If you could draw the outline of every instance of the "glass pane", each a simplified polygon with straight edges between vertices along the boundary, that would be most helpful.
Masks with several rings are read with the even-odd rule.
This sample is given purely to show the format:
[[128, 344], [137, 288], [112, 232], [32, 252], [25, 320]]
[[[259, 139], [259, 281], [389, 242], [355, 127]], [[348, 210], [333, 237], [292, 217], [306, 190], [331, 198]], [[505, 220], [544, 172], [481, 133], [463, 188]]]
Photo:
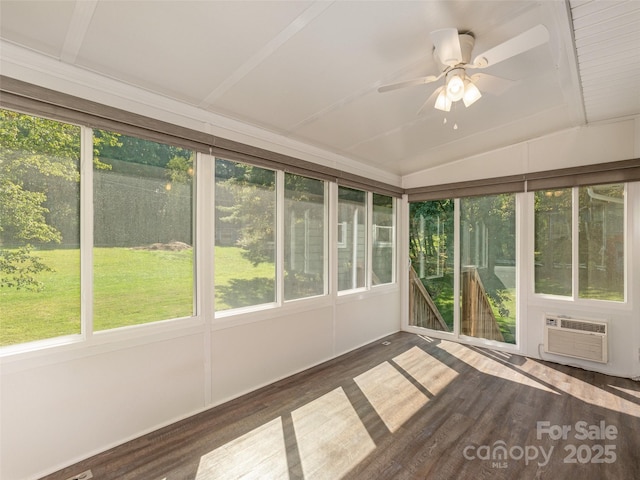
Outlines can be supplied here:
[[325, 221], [325, 186], [323, 181], [307, 178], [297, 175], [285, 173], [285, 221], [284, 296], [285, 300], [289, 300], [312, 296], [325, 294], [325, 248], [326, 244]]
[[339, 186], [338, 197], [338, 289], [340, 291], [365, 287], [366, 279], [366, 192]]
[[217, 311], [276, 302], [275, 248], [276, 217], [275, 212], [275, 195], [276, 175], [275, 171], [216, 158], [215, 175], [215, 307]]
[[393, 276], [395, 236], [394, 217], [394, 199], [391, 197], [373, 193], [373, 223], [372, 227], [373, 235], [372, 270], [372, 285], [392, 283], [394, 280]]
[[461, 256], [461, 333], [465, 335], [510, 343], [515, 343], [516, 333], [516, 243], [515, 220], [515, 194], [502, 194], [493, 196], [463, 198], [460, 202]]
[[16, 344], [64, 335], [80, 333], [80, 251], [79, 247], [80, 127], [0, 109], [0, 319], [2, 330], [0, 345]]
[[94, 163], [94, 330], [101, 330], [174, 318], [190, 316], [194, 313], [193, 275], [193, 152], [176, 147], [104, 131], [94, 131], [94, 149], [96, 153]]
[[444, 200], [410, 203], [410, 258], [411, 262], [410, 277], [410, 299], [409, 324], [436, 330], [453, 331], [454, 314], [454, 200]]
[[572, 292], [572, 193], [571, 188], [557, 190], [541, 191], [535, 192], [535, 249], [534, 253], [535, 269], [535, 293], [570, 296]]
[[589, 187], [579, 187], [579, 297], [593, 299], [620, 301], [624, 300], [624, 184], [614, 184]]

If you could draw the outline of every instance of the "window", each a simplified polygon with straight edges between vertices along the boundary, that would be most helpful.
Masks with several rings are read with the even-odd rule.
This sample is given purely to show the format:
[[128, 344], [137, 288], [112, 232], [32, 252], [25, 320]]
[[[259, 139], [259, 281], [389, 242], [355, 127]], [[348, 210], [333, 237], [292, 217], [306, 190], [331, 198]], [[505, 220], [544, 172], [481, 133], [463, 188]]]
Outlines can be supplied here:
[[346, 225], [345, 232], [342, 237], [344, 248], [338, 248], [338, 290], [342, 291], [366, 287], [366, 247], [367, 243], [366, 230], [367, 192], [340, 186], [338, 190], [338, 222]]
[[193, 152], [180, 148], [105, 131], [94, 131], [94, 138], [94, 244], [93, 254], [94, 276], [94, 330], [101, 330], [194, 315], [193, 208]]
[[292, 174], [285, 173], [285, 190], [284, 221], [285, 225], [284, 280], [284, 300], [290, 300], [312, 296], [323, 295], [326, 291], [326, 260], [327, 238], [326, 231], [325, 182]]
[[221, 159], [216, 159], [215, 174], [215, 305], [216, 311], [259, 305], [276, 302], [276, 171]]
[[534, 250], [535, 272], [535, 292], [544, 294], [570, 296], [572, 291], [572, 188], [535, 192], [535, 245]]
[[[0, 317], [2, 321], [1, 347], [73, 335], [80, 341], [98, 332], [196, 316], [200, 305], [206, 308], [207, 302], [197, 302], [195, 240], [195, 151], [114, 131], [88, 128], [0, 109]], [[329, 279], [332, 274], [341, 293], [395, 282], [396, 200], [390, 196], [339, 186], [337, 199], [329, 199], [329, 182], [296, 174], [217, 158], [211, 178], [201, 178], [204, 199], [213, 190], [215, 207], [206, 204], [200, 218], [212, 215], [200, 228], [202, 239], [213, 233], [215, 312], [239, 313], [328, 294]], [[329, 268], [329, 232], [335, 227], [337, 270]], [[337, 225], [329, 225], [329, 201], [336, 201]], [[209, 282], [208, 269], [203, 269], [203, 280]]]
[[[599, 300], [624, 301], [624, 183], [540, 191], [535, 193], [535, 293], [565, 296], [572, 296], [577, 281], [577, 298]], [[577, 265], [572, 261], [577, 247]]]
[[2, 325], [1, 346], [9, 345], [80, 333], [80, 173], [79, 168], [81, 127], [0, 109], [0, 316]]
[[379, 194], [373, 193], [372, 232], [372, 284], [375, 285], [391, 283], [394, 279], [394, 270], [395, 226], [395, 203], [392, 197]]
[[582, 187], [578, 188], [579, 202], [579, 252], [578, 259], [580, 268], [579, 285], [579, 298], [619, 301], [624, 301], [624, 184], [619, 184], [588, 187]]

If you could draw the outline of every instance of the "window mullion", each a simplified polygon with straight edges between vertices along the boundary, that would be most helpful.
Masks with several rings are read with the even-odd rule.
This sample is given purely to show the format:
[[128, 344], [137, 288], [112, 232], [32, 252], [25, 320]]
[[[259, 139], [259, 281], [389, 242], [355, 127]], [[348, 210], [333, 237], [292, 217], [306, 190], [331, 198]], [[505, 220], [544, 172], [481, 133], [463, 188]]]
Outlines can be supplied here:
[[195, 253], [194, 257], [195, 273], [195, 284], [196, 314], [203, 318], [207, 326], [214, 317], [215, 305], [215, 287], [214, 282], [215, 260], [214, 250], [211, 246], [215, 244], [215, 221], [215, 196], [214, 192], [215, 178], [215, 158], [206, 154], [196, 153], [195, 181]]
[[368, 191], [366, 199], [365, 238], [366, 270], [365, 274], [366, 282], [364, 287], [371, 290], [373, 283], [373, 193]]
[[80, 211], [80, 241], [81, 269], [81, 332], [85, 339], [90, 339], [93, 334], [93, 253], [94, 231], [93, 184], [93, 129], [86, 127], [81, 127], [81, 152]]
[[453, 333], [456, 338], [460, 336], [460, 327], [461, 315], [460, 302], [461, 296], [460, 292], [461, 280], [461, 239], [460, 216], [460, 199], [457, 197], [454, 201], [454, 276], [453, 295], [454, 307], [453, 311], [454, 321], [454, 326]]
[[284, 250], [285, 240], [285, 223], [284, 219], [285, 211], [285, 174], [283, 170], [276, 170], [276, 236], [275, 240], [276, 244], [276, 253], [275, 257], [276, 265], [276, 301], [277, 305], [282, 305], [284, 301], [284, 268], [285, 254]]
[[398, 230], [398, 219], [399, 203], [398, 199], [394, 198], [392, 200], [392, 265], [391, 282], [396, 284], [398, 277], [397, 259], [398, 253], [398, 237], [399, 239]]
[[575, 301], [579, 296], [579, 279], [580, 273], [579, 242], [579, 191], [578, 187], [573, 187], [572, 190], [572, 299]]
[[327, 295], [331, 292], [330, 287], [334, 282], [329, 279], [331, 278], [330, 273], [334, 270], [329, 266], [334, 256], [330, 247], [330, 245], [336, 245], [333, 236], [335, 228], [334, 222], [331, 221], [332, 216], [330, 206], [335, 203], [331, 195], [332, 191], [330, 187], [331, 183], [324, 181], [324, 222], [323, 255], [323, 280], [324, 284], [323, 289], [323, 294]]
[[338, 251], [337, 247], [338, 243], [338, 185], [334, 182], [330, 182], [328, 188], [329, 193], [328, 200], [328, 233], [329, 237], [330, 253], [328, 257], [329, 270], [328, 281], [329, 294], [334, 298], [338, 292]]

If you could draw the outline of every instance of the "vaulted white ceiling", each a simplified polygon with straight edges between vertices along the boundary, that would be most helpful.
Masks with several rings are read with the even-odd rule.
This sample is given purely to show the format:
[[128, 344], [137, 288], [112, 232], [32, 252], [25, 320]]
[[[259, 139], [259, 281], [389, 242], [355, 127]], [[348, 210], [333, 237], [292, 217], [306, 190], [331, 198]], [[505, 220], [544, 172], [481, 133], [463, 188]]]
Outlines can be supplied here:
[[[115, 1], [104, 0], [30, 1], [0, 0], [1, 39], [63, 62], [331, 152], [400, 176], [577, 125], [640, 114], [640, 2], [563, 0], [467, 1]], [[549, 42], [482, 71], [514, 81], [510, 88], [497, 97], [487, 93], [471, 107], [458, 106], [448, 114], [429, 108], [420, 116], [417, 111], [440, 83], [416, 86], [381, 94], [376, 90], [380, 85], [440, 72], [432, 57], [431, 31], [451, 26], [475, 34], [474, 56], [538, 24], [543, 24], [549, 32]]]

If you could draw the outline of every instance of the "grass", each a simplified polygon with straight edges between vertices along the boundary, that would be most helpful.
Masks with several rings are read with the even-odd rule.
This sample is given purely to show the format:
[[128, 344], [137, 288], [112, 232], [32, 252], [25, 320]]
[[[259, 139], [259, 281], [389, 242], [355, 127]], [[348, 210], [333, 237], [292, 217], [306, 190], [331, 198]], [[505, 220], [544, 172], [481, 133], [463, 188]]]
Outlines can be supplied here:
[[63, 335], [80, 333], [80, 254], [77, 250], [56, 250], [35, 252], [45, 264], [53, 268], [54, 272], [43, 272], [38, 279], [43, 282], [44, 288], [40, 291], [17, 290], [4, 288], [0, 289], [0, 345], [7, 345]]
[[235, 247], [215, 247], [215, 284], [216, 292], [215, 305], [216, 311], [219, 311], [275, 301], [275, 267], [273, 263], [262, 263], [256, 266], [242, 256], [242, 249]]
[[[191, 249], [180, 251], [137, 250], [125, 248], [95, 248], [94, 253], [94, 331], [193, 315], [193, 273]], [[80, 250], [64, 250], [60, 249], [34, 252], [55, 271], [42, 273], [39, 278], [45, 287], [39, 292], [2, 288], [0, 292], [0, 345], [4, 346], [65, 335], [80, 333]], [[217, 310], [235, 307], [233, 296], [244, 282], [260, 281], [273, 283], [274, 273], [273, 264], [262, 264], [256, 267], [242, 257], [240, 249], [235, 247], [216, 247], [216, 288], [220, 288], [216, 300]], [[227, 295], [222, 294], [227, 286]]]
[[451, 273], [443, 276], [429, 279], [423, 282], [433, 301], [450, 330], [453, 331], [454, 325], [454, 303], [453, 280]]
[[191, 316], [193, 312], [193, 283], [192, 250], [174, 251], [152, 251], [121, 248], [95, 248], [94, 256], [94, 330], [104, 330], [119, 327], [147, 323], [159, 320]]

